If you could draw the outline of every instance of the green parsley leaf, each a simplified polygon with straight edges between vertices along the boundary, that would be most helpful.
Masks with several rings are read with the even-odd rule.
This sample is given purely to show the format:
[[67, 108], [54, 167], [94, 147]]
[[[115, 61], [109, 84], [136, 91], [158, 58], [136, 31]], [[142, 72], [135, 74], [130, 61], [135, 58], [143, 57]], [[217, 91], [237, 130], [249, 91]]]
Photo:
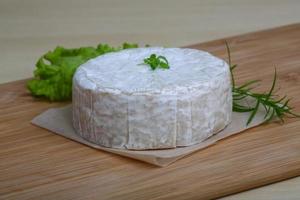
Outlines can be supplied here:
[[145, 62], [140, 64], [145, 64], [150, 66], [152, 70], [154, 70], [158, 68], [167, 69], [171, 68], [169, 66], [168, 60], [163, 56], [158, 56], [155, 54], [151, 54], [150, 57], [144, 59], [144, 61]]

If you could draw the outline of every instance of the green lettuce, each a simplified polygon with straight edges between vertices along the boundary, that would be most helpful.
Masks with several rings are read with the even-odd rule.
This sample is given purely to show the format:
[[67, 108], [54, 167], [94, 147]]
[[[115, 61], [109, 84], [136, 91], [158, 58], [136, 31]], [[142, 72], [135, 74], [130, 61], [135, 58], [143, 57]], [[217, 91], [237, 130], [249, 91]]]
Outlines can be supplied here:
[[110, 46], [106, 44], [100, 44], [96, 47], [85, 47], [70, 49], [58, 46], [52, 51], [50, 51], [44, 55], [38, 60], [36, 64], [36, 68], [34, 72], [34, 78], [27, 82], [27, 87], [33, 96], [46, 98], [52, 101], [59, 101], [70, 100], [72, 97], [72, 79], [75, 72], [78, 67], [90, 59], [106, 53], [119, 51], [123, 49], [133, 48], [137, 48], [139, 46], [136, 44], [123, 43], [122, 47], [115, 48]]

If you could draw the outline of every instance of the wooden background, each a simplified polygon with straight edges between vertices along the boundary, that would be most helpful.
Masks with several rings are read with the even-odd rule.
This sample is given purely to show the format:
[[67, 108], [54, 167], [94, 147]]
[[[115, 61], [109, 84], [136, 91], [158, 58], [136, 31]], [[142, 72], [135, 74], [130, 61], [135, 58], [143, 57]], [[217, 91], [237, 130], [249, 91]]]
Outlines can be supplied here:
[[[284, 125], [274, 123], [258, 127], [220, 142], [212, 147], [193, 154], [165, 168], [159, 168], [137, 161], [93, 149], [66, 139], [34, 126], [28, 123], [32, 118], [48, 108], [63, 105], [58, 103], [50, 103], [32, 98], [24, 88], [25, 80], [6, 84], [0, 85], [0, 136], [1, 140], [0, 153], [0, 199], [110, 199], [114, 198], [123, 199], [167, 199], [171, 198], [182, 199], [199, 199], [216, 198], [300, 175], [300, 121], [296, 119], [288, 119]], [[261, 90], [267, 89], [271, 81], [275, 65], [278, 72], [278, 83], [281, 88], [280, 93], [295, 97], [291, 104], [296, 107], [296, 111], [300, 112], [300, 23], [285, 27], [228, 38], [232, 51], [233, 62], [239, 64], [236, 75], [239, 83], [251, 79], [263, 79]], [[224, 46], [224, 39], [191, 46], [193, 48], [201, 48], [225, 59], [226, 53]]]

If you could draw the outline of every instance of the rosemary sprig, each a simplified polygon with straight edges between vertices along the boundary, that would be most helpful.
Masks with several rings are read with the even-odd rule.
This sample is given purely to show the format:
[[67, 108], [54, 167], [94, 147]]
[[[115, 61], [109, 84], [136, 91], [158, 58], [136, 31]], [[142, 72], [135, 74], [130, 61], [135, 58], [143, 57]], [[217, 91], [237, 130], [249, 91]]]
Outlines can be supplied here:
[[[277, 79], [277, 72], [275, 67], [274, 78], [270, 89], [268, 92], [258, 93], [252, 91], [256, 87], [253, 85], [261, 81], [259, 80], [255, 80], [249, 81], [240, 86], [236, 86], [235, 79], [233, 71], [237, 66], [232, 64], [231, 55], [229, 46], [227, 42], [225, 42], [228, 56], [228, 61], [230, 68], [232, 84], [233, 106], [233, 112], [251, 112], [247, 122], [247, 126], [251, 123], [261, 105], [265, 109], [266, 113], [264, 117], [266, 122], [268, 122], [275, 118], [277, 118], [284, 122], [284, 117], [300, 117], [299, 115], [291, 111], [294, 109], [289, 105], [290, 99], [285, 96], [278, 99], [275, 98], [279, 96], [274, 93], [274, 91]], [[242, 104], [242, 100], [250, 96], [255, 101], [255, 105], [246, 105]]]
[[169, 69], [169, 64], [167, 59], [163, 56], [158, 56], [155, 54], [151, 54], [150, 57], [143, 59], [144, 63], [140, 63], [143, 64], [145, 64], [150, 66], [152, 70], [155, 70], [156, 68]]

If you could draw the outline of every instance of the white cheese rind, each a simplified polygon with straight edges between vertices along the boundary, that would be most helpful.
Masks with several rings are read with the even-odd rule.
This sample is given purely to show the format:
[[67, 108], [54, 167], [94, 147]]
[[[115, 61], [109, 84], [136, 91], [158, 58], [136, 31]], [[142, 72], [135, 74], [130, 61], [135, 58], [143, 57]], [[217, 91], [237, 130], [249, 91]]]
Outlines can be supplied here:
[[[73, 122], [76, 132], [87, 140], [107, 147], [135, 149], [153, 149], [174, 148], [178, 146], [188, 146], [201, 142], [221, 130], [231, 121], [232, 107], [232, 98], [229, 66], [222, 60], [206, 52], [192, 49], [152, 47], [126, 50], [120, 52], [107, 54], [91, 60], [79, 67], [74, 76], [73, 83]], [[149, 57], [152, 53], [165, 56], [170, 64], [170, 69], [166, 70], [158, 69], [153, 71], [147, 65], [140, 65], [145, 57]]]

